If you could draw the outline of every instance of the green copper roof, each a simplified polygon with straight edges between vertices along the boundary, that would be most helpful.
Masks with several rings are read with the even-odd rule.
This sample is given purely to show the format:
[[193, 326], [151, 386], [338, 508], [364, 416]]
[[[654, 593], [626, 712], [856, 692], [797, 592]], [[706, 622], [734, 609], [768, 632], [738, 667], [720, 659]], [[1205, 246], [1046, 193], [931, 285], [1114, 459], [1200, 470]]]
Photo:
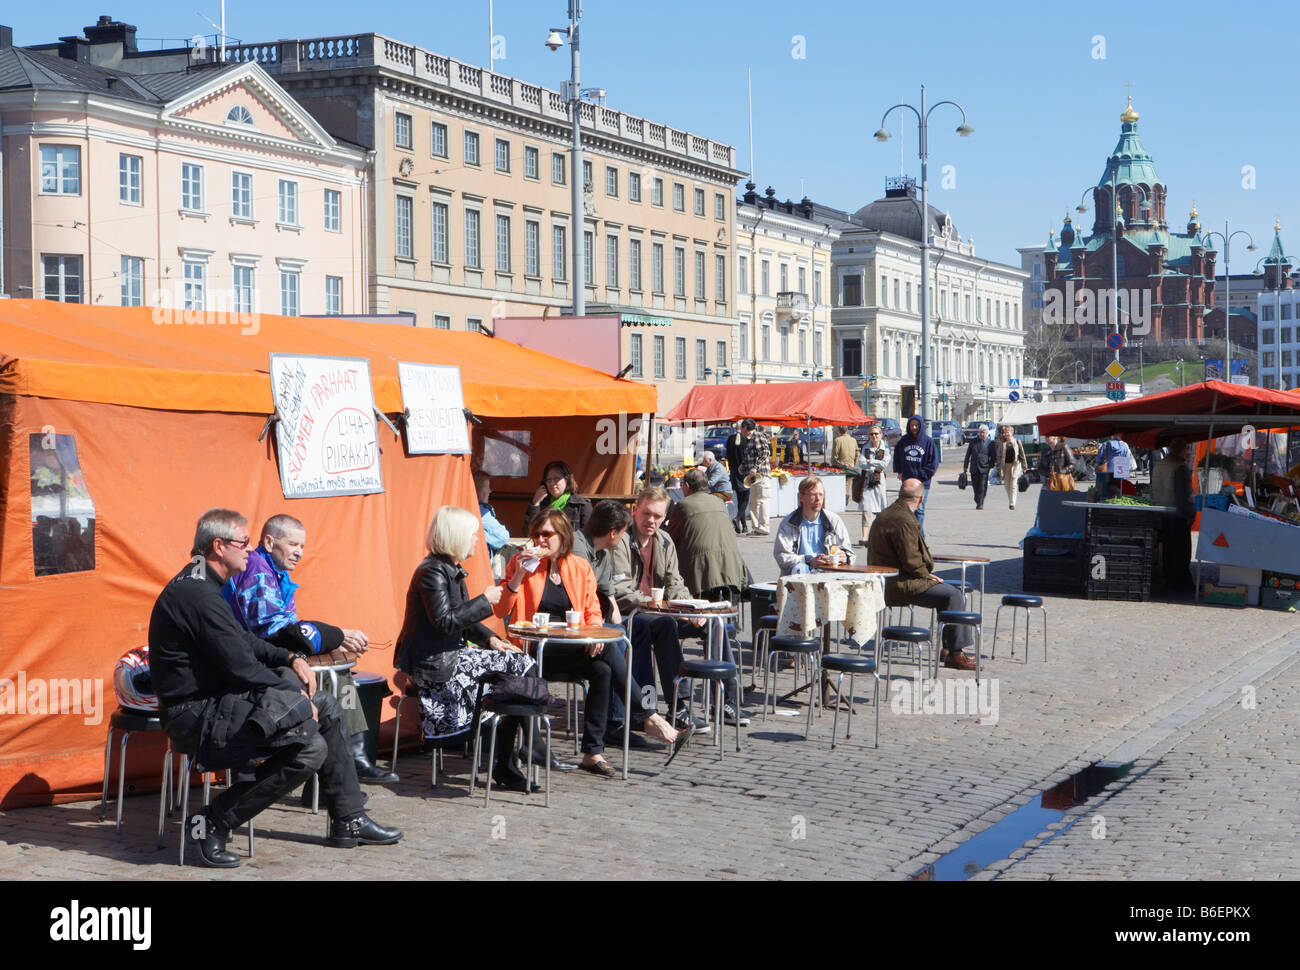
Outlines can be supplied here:
[[1274, 238], [1268, 257], [1265, 260], [1266, 263], [1276, 264], [1282, 262], [1290, 262], [1289, 258], [1285, 255], [1280, 239], [1280, 231], [1276, 228]]
[[1155, 171], [1152, 157], [1142, 145], [1137, 132], [1137, 122], [1122, 122], [1122, 132], [1119, 140], [1107, 163], [1106, 168], [1098, 183], [1098, 187], [1109, 186], [1113, 176], [1118, 185], [1142, 184], [1149, 187], [1159, 184], [1163, 185]]

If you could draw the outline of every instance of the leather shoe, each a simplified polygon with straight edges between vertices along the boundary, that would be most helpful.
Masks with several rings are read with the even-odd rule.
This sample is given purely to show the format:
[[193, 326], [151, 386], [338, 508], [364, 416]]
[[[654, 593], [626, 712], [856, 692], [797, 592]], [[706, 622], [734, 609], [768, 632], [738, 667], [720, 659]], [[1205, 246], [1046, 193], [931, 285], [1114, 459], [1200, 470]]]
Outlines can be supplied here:
[[403, 833], [399, 829], [380, 826], [363, 811], [354, 816], [344, 819], [331, 818], [326, 842], [329, 846], [339, 848], [353, 848], [360, 844], [371, 845], [384, 845], [397, 843], [402, 837]]
[[492, 774], [494, 786], [507, 790], [525, 793], [536, 793], [542, 791], [541, 786], [535, 783], [530, 783], [522, 773], [498, 767]]
[[954, 653], [945, 650], [941, 652], [941, 662], [946, 668], [970, 671], [976, 670], [976, 661], [963, 653], [959, 651]]
[[189, 817], [186, 824], [185, 837], [192, 848], [195, 849], [204, 866], [218, 868], [234, 868], [240, 865], [239, 857], [226, 849], [226, 843], [229, 833], [219, 828], [205, 812]]
[[391, 784], [399, 781], [399, 776], [394, 773], [386, 771], [376, 766], [370, 761], [365, 748], [365, 733], [357, 733], [349, 739], [351, 752], [355, 767], [358, 781], [365, 784]]

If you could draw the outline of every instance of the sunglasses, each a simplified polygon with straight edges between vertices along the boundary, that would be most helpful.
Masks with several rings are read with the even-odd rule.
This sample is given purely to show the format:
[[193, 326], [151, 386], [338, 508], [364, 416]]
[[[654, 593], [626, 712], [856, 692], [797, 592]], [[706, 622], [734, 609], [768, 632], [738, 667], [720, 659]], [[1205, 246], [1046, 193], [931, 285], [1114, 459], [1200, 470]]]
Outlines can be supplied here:
[[555, 484], [566, 481], [564, 477], [549, 477], [544, 480], [544, 484]]
[[530, 538], [536, 539], [540, 538], [545, 539], [558, 535], [557, 531], [549, 531], [535, 532], [530, 535]]
[[236, 540], [224, 538], [221, 541], [228, 545], [241, 549], [246, 548], [250, 543], [252, 537], [246, 537], [240, 540]]

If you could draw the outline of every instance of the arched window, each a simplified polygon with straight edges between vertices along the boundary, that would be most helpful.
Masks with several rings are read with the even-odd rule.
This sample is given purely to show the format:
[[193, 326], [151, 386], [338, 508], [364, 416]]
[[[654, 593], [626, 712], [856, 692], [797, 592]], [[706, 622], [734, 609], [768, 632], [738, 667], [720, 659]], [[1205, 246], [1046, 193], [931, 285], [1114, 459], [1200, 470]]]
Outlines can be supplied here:
[[227, 114], [225, 121], [226, 124], [251, 128], [256, 128], [252, 114], [246, 106], [240, 104], [232, 107]]

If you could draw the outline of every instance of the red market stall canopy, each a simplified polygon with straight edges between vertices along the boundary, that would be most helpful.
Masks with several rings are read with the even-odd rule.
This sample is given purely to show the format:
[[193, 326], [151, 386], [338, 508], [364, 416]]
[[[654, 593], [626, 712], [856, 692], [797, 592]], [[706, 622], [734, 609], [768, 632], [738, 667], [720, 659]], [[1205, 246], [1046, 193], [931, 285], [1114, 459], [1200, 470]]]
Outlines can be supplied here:
[[1151, 447], [1176, 437], [1203, 438], [1212, 426], [1222, 435], [1235, 427], [1250, 424], [1259, 430], [1300, 425], [1300, 394], [1212, 380], [1155, 394], [1080, 410], [1039, 415], [1039, 434], [1079, 438], [1104, 438], [1117, 431], [1126, 432], [1126, 441], [1143, 447]]
[[844, 385], [839, 380], [789, 383], [696, 386], [659, 421], [667, 423], [727, 423], [750, 417], [760, 424], [797, 427], [834, 425], [853, 426], [871, 423], [873, 419], [866, 415], [852, 399]]

